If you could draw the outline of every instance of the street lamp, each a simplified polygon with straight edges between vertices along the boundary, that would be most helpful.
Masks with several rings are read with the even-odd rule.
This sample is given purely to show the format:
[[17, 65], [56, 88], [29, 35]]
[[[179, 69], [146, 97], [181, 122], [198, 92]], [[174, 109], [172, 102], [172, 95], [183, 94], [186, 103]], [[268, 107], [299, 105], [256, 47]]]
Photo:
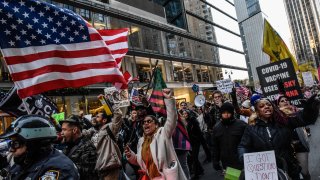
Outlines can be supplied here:
[[225, 70], [225, 74], [228, 75], [228, 76], [231, 81], [231, 75], [233, 74], [232, 70], [228, 71], [229, 70]]

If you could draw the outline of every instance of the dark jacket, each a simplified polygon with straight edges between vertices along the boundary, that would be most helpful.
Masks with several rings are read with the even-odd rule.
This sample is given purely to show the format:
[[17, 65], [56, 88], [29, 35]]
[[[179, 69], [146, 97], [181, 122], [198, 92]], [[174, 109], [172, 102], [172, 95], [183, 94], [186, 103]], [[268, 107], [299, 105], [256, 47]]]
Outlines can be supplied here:
[[204, 119], [206, 124], [207, 124], [208, 131], [212, 131], [216, 124], [217, 123], [220, 121], [221, 114], [220, 111], [220, 107], [214, 104], [213, 105], [210, 110], [209, 114], [209, 118], [206, 118]]
[[212, 138], [214, 150], [213, 151], [213, 163], [216, 164], [220, 161], [222, 162], [222, 165], [225, 170], [227, 168], [225, 167], [230, 167], [238, 169], [242, 169], [243, 168], [243, 164], [239, 162], [238, 156], [237, 149], [242, 137], [244, 131], [247, 125], [246, 123], [237, 119], [235, 119], [228, 125], [224, 125], [221, 121], [214, 127], [213, 132], [213, 140]]
[[79, 138], [74, 144], [70, 145], [64, 150], [64, 154], [66, 154], [76, 165], [78, 169], [80, 175], [80, 179], [82, 180], [86, 180], [88, 179], [93, 180], [98, 179], [98, 176], [94, 169], [95, 169], [95, 165], [97, 160], [97, 156], [96, 149], [91, 140], [89, 140], [85, 138]]
[[27, 179], [33, 180], [36, 179], [49, 179], [68, 180], [72, 179], [74, 180], [78, 180], [79, 178], [79, 174], [77, 169], [73, 162], [62, 153], [57, 150], [53, 149], [50, 153], [49, 151], [48, 154], [31, 165], [27, 166], [23, 168], [19, 165], [14, 165], [10, 168], [9, 173], [10, 171], [8, 179], [16, 180]]
[[196, 143], [200, 143], [201, 137], [202, 136], [202, 132], [200, 128], [199, 123], [196, 118], [197, 117], [192, 116], [187, 119], [187, 130], [191, 144]]

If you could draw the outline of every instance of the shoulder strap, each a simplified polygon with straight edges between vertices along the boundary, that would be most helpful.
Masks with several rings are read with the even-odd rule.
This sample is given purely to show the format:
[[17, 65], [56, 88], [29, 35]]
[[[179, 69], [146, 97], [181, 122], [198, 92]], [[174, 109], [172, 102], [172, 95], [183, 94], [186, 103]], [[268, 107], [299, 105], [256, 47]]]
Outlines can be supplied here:
[[106, 129], [108, 134], [112, 140], [116, 143], [117, 142], [115, 137], [112, 132], [109, 126], [107, 126]]

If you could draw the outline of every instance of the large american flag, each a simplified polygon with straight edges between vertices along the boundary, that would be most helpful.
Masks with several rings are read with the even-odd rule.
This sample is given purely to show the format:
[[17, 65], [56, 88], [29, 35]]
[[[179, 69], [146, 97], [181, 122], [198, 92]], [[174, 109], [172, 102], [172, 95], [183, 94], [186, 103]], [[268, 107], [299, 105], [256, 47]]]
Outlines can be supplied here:
[[78, 87], [103, 82], [113, 82], [126, 83], [110, 51], [99, 33], [78, 15], [67, 9], [59, 8], [51, 4], [36, 0], [0, 0], [0, 46], [12, 78], [18, 90], [18, 94], [22, 98], [50, 90], [68, 87]]

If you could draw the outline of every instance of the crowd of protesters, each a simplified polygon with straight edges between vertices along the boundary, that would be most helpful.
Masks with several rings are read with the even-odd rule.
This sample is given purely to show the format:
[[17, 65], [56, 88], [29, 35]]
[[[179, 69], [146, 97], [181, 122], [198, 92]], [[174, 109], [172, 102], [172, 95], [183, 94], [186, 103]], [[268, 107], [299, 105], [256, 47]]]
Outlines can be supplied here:
[[[171, 90], [164, 88], [163, 93], [167, 114], [166, 118], [160, 118], [152, 109], [147, 100], [147, 96], [141, 96], [141, 104], [128, 107], [113, 109], [113, 116], [108, 115], [103, 111], [99, 112], [90, 120], [84, 118], [82, 114], [70, 116], [59, 122], [59, 128], [43, 117], [32, 115], [23, 116], [14, 121], [0, 138], [9, 142], [9, 151], [1, 152], [0, 161], [1, 170], [0, 175], [5, 179], [79, 179], [88, 180], [102, 179], [106, 180], [129, 179], [126, 173], [129, 166], [133, 169], [134, 178], [143, 180], [160, 179], [172, 180], [199, 179], [205, 172], [202, 164], [211, 162], [215, 170], [223, 174], [228, 166], [242, 171], [244, 167], [243, 158], [244, 153], [267, 151], [273, 150], [275, 153], [280, 179], [287, 176], [293, 179], [311, 179], [308, 168], [308, 156], [309, 150], [308, 137], [310, 133], [307, 126], [314, 124], [318, 117], [320, 102], [317, 89], [308, 94], [308, 89], [304, 91], [306, 95], [301, 107], [296, 107], [290, 104], [290, 98], [280, 93], [276, 100], [272, 101], [257, 93], [252, 95], [240, 102], [235, 90], [226, 96], [219, 91], [212, 92], [212, 101], [206, 103], [201, 107], [197, 107], [187, 102], [176, 103]], [[202, 163], [199, 159], [199, 153], [201, 145], [207, 158]], [[244, 177], [243, 172], [240, 178]]]

